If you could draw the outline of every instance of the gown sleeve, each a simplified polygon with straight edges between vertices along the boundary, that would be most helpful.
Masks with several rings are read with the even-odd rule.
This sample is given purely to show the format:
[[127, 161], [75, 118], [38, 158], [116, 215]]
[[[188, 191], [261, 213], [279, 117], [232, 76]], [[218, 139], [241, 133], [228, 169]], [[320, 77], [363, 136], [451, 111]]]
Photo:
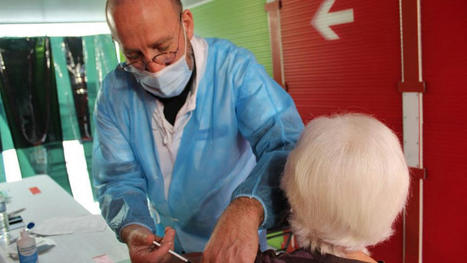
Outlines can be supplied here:
[[108, 75], [99, 94], [94, 117], [95, 118], [97, 138], [94, 140], [93, 151], [93, 167], [92, 171], [102, 215], [112, 229], [120, 240], [120, 232], [122, 228], [130, 224], [136, 224], [141, 225], [155, 232], [155, 224], [149, 212], [146, 194], [146, 181], [142, 170], [135, 157], [129, 142], [128, 119], [125, 115], [126, 110], [123, 102], [125, 99], [124, 92], [119, 91], [113, 87], [120, 85], [116, 77], [115, 72]]
[[233, 194], [232, 199], [243, 196], [257, 199], [262, 204], [265, 216], [261, 228], [270, 228], [278, 224], [288, 204], [279, 186], [282, 173], [288, 154], [294, 147], [303, 129], [303, 123], [290, 96], [275, 81], [271, 79], [262, 66], [257, 63], [252, 54], [248, 60], [235, 76], [239, 79], [239, 87], [236, 92], [236, 108], [240, 133], [248, 140], [256, 157], [257, 163], [245, 181], [237, 187]]

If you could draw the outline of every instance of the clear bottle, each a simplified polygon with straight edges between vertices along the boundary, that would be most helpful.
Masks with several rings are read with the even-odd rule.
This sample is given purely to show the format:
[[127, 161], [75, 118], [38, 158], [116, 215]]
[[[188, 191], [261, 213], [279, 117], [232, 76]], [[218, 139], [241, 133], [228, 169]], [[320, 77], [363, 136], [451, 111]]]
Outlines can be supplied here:
[[0, 193], [0, 243], [7, 246], [9, 243], [9, 232], [8, 234], [9, 226], [8, 217], [6, 209], [6, 199], [3, 193]]
[[20, 235], [20, 239], [17, 242], [17, 247], [19, 258], [20, 263], [37, 263], [39, 262], [38, 258], [38, 254], [35, 239], [29, 235], [27, 231], [23, 230], [22, 230]]

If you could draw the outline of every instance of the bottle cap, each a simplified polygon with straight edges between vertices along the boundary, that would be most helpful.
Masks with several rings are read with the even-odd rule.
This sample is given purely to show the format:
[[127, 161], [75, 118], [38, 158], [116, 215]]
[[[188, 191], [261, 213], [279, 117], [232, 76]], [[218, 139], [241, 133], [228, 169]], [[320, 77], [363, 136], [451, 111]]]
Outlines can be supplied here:
[[35, 225], [35, 223], [34, 222], [30, 222], [29, 224], [28, 222], [26, 229], [28, 230], [32, 229]]

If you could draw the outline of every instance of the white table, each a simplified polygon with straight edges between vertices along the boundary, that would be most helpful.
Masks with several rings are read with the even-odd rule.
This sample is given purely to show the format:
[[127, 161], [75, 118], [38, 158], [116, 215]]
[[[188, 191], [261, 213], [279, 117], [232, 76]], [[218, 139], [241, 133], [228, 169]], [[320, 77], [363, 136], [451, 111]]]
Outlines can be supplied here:
[[[83, 216], [91, 214], [86, 209], [79, 204], [53, 180], [48, 175], [41, 175], [23, 179], [22, 181], [0, 184], [0, 191], [6, 191], [11, 200], [7, 205], [7, 211], [13, 211], [22, 208], [27, 209], [19, 214], [24, 218], [25, 225], [29, 222], [33, 222], [37, 223], [49, 218], [56, 217], [68, 217]], [[105, 254], [115, 263], [129, 262], [129, 259], [127, 247], [116, 239], [114, 232], [107, 226], [106, 230], [102, 232], [88, 233], [75, 233], [68, 235], [54, 236], [48, 237], [56, 242], [56, 246], [47, 252], [39, 255], [39, 262], [44, 263], [64, 262], [71, 263], [95, 262], [93, 257]], [[38, 187], [41, 193], [33, 195], [29, 189], [32, 187]], [[3, 255], [5, 262], [19, 262], [14, 261], [10, 258]], [[12, 235], [17, 235], [19, 231], [13, 231]]]

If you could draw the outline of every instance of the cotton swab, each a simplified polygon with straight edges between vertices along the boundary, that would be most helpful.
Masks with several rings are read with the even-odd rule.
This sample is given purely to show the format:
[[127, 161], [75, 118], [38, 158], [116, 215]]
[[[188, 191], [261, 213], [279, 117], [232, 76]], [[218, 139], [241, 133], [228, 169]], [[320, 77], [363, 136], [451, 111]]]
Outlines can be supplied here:
[[[177, 253], [172, 250], [169, 249], [169, 253], [174, 256], [183, 261], [183, 262], [190, 263], [192, 263], [189, 260]], [[159, 247], [162, 245], [159, 242], [155, 241], [153, 241], [153, 244]]]

